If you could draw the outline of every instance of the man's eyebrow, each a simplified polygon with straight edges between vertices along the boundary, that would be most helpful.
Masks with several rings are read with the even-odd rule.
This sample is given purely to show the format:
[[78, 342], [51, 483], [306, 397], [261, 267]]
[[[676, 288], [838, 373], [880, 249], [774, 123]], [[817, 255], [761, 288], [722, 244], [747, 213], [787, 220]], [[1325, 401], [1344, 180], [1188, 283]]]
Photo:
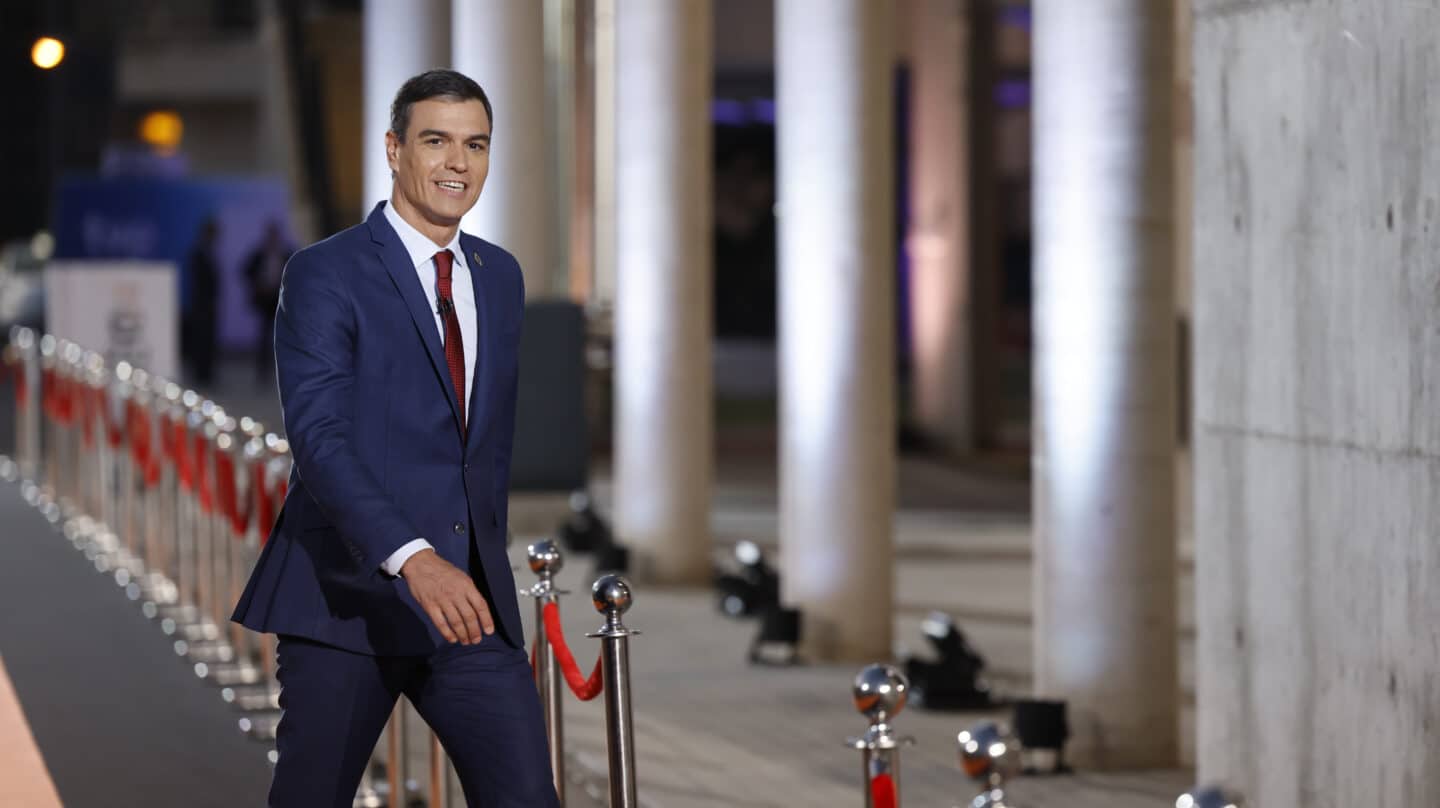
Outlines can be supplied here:
[[[437, 136], [445, 138], [451, 138], [452, 136], [449, 132], [432, 129], [425, 129], [418, 132], [416, 138], [423, 138], [433, 136]], [[489, 143], [491, 136], [487, 133], [477, 133], [466, 138], [466, 142], [481, 141]]]

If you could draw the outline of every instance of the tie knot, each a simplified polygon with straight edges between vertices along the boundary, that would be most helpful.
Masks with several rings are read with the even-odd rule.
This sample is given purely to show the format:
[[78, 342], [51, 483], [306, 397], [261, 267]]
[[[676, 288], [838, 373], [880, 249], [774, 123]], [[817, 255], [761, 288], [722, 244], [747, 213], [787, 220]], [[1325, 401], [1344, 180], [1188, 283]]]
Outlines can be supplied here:
[[451, 279], [453, 264], [452, 266], [453, 256], [449, 250], [441, 250], [435, 254], [434, 258], [437, 270], [437, 277], [441, 280], [447, 281]]

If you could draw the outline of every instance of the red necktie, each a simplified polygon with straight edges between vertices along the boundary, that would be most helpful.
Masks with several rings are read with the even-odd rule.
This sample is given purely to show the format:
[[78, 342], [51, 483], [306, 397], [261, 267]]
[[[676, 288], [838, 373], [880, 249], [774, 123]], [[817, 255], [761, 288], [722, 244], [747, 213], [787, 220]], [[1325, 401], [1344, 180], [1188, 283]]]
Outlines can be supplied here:
[[460, 420], [463, 433], [466, 416], [465, 373], [464, 349], [458, 318], [453, 301], [451, 281], [453, 255], [447, 250], [442, 250], [434, 256], [437, 270], [437, 295], [439, 299], [439, 308], [444, 321], [445, 338], [444, 342], [446, 361], [460, 408]]

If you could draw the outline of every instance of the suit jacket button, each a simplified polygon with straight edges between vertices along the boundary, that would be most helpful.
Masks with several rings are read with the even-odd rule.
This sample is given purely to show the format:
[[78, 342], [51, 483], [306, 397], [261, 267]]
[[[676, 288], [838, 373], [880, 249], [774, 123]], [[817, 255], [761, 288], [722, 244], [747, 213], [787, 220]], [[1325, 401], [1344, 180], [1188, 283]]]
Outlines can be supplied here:
[[464, 533], [465, 529], [463, 522], [456, 521], [452, 528], [454, 533], [459, 534]]

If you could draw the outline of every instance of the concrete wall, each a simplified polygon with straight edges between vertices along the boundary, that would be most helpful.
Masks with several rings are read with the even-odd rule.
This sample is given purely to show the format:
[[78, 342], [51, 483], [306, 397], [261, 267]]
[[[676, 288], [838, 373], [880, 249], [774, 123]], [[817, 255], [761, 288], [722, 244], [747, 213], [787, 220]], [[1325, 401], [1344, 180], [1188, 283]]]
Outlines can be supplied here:
[[1431, 3], [1334, 0], [1327, 2], [1196, 0], [1194, 4], [1196, 131], [1195, 238], [1199, 766], [1202, 779], [1227, 779], [1259, 806], [1408, 808], [1440, 805], [1440, 475], [1440, 131], [1440, 9]]

